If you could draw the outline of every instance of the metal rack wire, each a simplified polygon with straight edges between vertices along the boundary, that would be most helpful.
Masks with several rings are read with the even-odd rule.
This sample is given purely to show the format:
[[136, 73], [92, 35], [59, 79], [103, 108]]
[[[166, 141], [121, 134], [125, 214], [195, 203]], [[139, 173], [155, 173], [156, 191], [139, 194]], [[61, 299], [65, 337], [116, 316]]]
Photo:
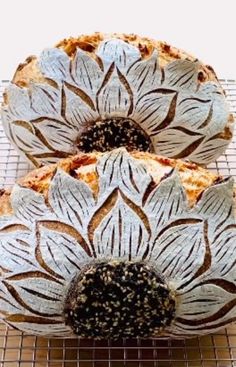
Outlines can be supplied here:
[[[187, 340], [132, 340], [110, 341], [68, 340], [51, 340], [30, 336], [8, 328], [0, 322], [0, 367], [126, 367], [185, 367], [236, 367], [236, 325], [213, 335]], [[10, 145], [5, 137], [0, 121], [0, 187], [11, 187], [17, 179], [25, 174], [30, 170], [30, 166], [24, 162]], [[209, 169], [217, 171], [224, 176], [231, 175], [236, 178], [236, 133], [233, 140], [225, 154], [214, 163], [210, 165]], [[236, 80], [220, 80], [226, 91], [231, 110], [236, 115]], [[2, 93], [8, 82], [3, 80], [0, 85], [0, 103], [2, 98]]]

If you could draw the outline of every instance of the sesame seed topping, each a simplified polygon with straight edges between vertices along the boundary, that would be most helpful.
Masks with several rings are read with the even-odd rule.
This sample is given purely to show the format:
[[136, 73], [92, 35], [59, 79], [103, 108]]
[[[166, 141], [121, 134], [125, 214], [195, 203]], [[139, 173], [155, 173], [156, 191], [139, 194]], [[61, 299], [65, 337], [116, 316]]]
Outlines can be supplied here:
[[[144, 262], [118, 261], [114, 262], [102, 262], [94, 264], [80, 273], [73, 281], [67, 295], [64, 311], [65, 323], [71, 327], [74, 333], [82, 337], [99, 339], [106, 338], [118, 339], [123, 337], [128, 338], [136, 337], [147, 338], [155, 335], [167, 326], [169, 326], [175, 315], [175, 301], [172, 293], [164, 281], [152, 267], [147, 267]], [[142, 283], [137, 283], [141, 275]]]
[[152, 143], [150, 139], [140, 126], [131, 119], [123, 118], [115, 118], [107, 120], [98, 121], [88, 126], [83, 131], [78, 138], [77, 143], [78, 149], [84, 152], [98, 151], [101, 152], [110, 151], [110, 150], [124, 146], [129, 151], [135, 150], [146, 151], [153, 151]]

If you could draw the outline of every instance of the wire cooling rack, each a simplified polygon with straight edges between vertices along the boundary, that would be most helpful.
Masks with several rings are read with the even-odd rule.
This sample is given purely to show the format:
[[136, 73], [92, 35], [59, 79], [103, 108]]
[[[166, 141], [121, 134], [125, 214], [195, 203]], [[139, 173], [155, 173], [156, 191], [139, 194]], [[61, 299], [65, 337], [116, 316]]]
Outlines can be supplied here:
[[[18, 331], [10, 329], [0, 323], [0, 367], [168, 367], [236, 367], [236, 325], [213, 335], [187, 340], [133, 340], [109, 341], [67, 340], [52, 340], [29, 336]], [[6, 139], [0, 121], [0, 187], [11, 187], [17, 179], [25, 174], [30, 170], [30, 166], [22, 160]], [[233, 175], [236, 179], [236, 131], [234, 138], [224, 155], [208, 167], [211, 170], [217, 171], [224, 176]], [[236, 80], [220, 80], [226, 92], [232, 113], [236, 114]], [[0, 103], [2, 98], [2, 93], [8, 82], [3, 80], [0, 84]]]

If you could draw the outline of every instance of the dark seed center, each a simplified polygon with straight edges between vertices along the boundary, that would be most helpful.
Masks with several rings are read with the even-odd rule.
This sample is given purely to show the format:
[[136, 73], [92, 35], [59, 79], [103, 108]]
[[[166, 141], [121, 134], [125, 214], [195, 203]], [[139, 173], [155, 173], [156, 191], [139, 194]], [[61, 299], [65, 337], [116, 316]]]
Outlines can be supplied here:
[[86, 127], [82, 133], [79, 137], [77, 143], [79, 150], [86, 152], [97, 151], [102, 152], [109, 151], [113, 149], [121, 147], [125, 147], [129, 151], [136, 150], [153, 152], [153, 147], [150, 139], [144, 131], [133, 121], [129, 119], [121, 118], [115, 118], [107, 120], [94, 122], [94, 123]]
[[71, 285], [67, 297], [64, 311], [66, 324], [72, 327], [75, 334], [85, 338], [112, 339], [137, 337], [146, 338], [156, 335], [162, 331], [162, 329], [169, 325], [173, 319], [175, 312], [175, 300], [170, 290], [154, 269], [142, 262], [134, 262], [112, 261], [110, 262], [103, 262], [92, 265], [75, 278]]

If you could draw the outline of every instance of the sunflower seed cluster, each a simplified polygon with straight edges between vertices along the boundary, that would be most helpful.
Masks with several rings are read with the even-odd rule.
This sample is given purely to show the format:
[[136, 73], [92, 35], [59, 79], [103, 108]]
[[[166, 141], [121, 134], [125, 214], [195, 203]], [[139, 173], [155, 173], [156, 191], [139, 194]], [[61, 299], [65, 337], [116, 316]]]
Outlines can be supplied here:
[[65, 316], [66, 324], [71, 326], [75, 334], [85, 338], [107, 339], [108, 338], [116, 339], [125, 337], [130, 338], [134, 337], [147, 338], [162, 331], [166, 326], [170, 325], [175, 313], [175, 301], [173, 296], [168, 288], [160, 278], [154, 269], [142, 262], [133, 262], [114, 261], [99, 263], [90, 267], [73, 282], [67, 296], [65, 310]]
[[150, 139], [141, 128], [139, 128], [132, 120], [121, 118], [108, 119], [110, 120], [98, 121], [88, 127], [81, 135], [78, 140], [77, 145], [80, 151], [87, 152], [95, 151], [104, 152], [109, 151], [113, 149], [121, 147], [126, 147], [130, 151], [134, 150], [147, 151], [152, 151], [151, 143]]

